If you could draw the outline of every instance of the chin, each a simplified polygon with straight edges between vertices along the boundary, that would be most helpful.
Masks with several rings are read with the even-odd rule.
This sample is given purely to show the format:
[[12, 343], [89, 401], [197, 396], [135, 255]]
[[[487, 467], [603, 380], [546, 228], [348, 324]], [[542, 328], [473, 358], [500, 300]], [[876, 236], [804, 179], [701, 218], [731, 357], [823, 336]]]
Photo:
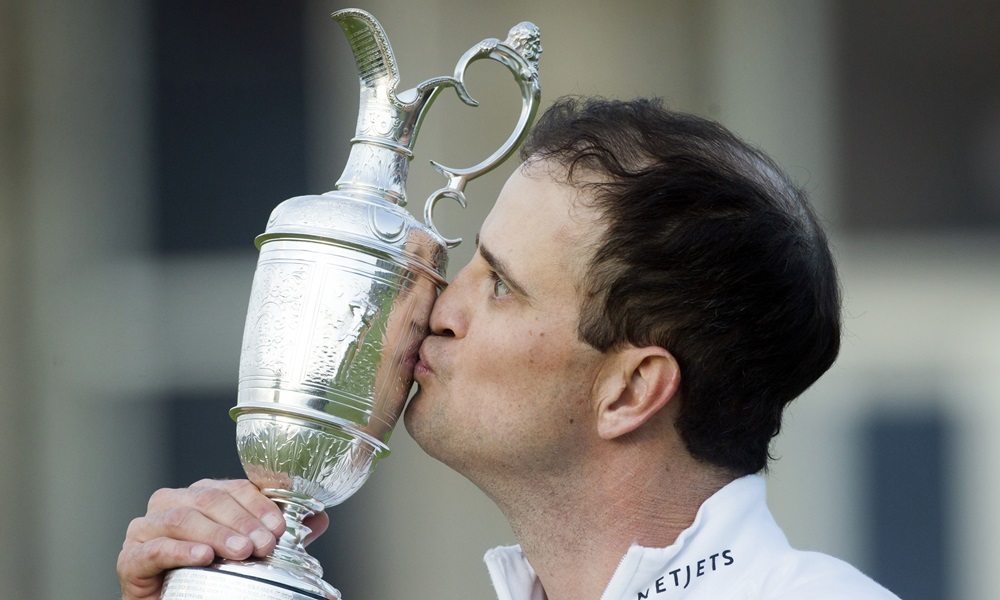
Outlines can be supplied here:
[[422, 393], [419, 389], [409, 402], [403, 414], [403, 423], [408, 434], [417, 442], [420, 447], [426, 451], [426, 439], [433, 437], [428, 431], [428, 418], [425, 412], [426, 408], [424, 405], [426, 401]]
[[416, 439], [414, 432], [415, 426], [412, 422], [418, 417], [414, 417], [414, 413], [419, 409], [415, 407], [420, 401], [420, 391], [418, 390], [409, 401], [405, 408], [402, 417], [403, 423], [407, 432]]
[[403, 416], [403, 423], [409, 435], [425, 453], [439, 461], [449, 464], [443, 448], [443, 435], [435, 425], [434, 415], [427, 412], [429, 407], [425, 406], [426, 399], [418, 392], [411, 400]]

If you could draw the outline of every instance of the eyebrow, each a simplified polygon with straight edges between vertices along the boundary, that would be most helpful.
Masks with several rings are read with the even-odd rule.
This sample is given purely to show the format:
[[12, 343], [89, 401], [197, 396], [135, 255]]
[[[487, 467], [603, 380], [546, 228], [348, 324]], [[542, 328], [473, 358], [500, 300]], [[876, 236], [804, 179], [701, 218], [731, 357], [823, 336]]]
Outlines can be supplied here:
[[530, 301], [532, 297], [526, 290], [512, 275], [506, 263], [499, 257], [493, 253], [481, 243], [479, 234], [477, 233], [475, 240], [476, 245], [480, 254], [495, 273], [500, 276], [504, 283], [517, 293]]

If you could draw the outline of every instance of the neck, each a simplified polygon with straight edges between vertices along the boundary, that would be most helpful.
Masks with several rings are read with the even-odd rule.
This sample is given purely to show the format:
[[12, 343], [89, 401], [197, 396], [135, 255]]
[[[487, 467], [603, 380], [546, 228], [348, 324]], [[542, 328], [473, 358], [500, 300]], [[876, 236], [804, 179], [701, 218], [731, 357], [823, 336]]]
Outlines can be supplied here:
[[597, 460], [579, 461], [580, 467], [549, 477], [536, 477], [530, 482], [522, 481], [488, 491], [506, 515], [525, 555], [539, 577], [549, 600], [600, 598], [622, 557], [631, 546], [664, 547], [671, 545], [682, 531], [691, 525], [700, 505], [734, 477], [692, 460], [684, 450], [671, 461], [650, 461], [649, 449], [629, 442], [620, 442]]

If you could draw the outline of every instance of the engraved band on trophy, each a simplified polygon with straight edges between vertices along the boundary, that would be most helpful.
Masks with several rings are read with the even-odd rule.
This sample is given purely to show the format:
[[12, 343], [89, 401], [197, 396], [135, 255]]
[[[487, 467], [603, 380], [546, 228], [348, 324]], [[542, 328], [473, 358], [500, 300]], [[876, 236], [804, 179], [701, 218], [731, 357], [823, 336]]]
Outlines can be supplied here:
[[[359, 117], [347, 165], [333, 192], [287, 199], [273, 210], [264, 232], [255, 241], [260, 253], [252, 287], [241, 352], [237, 406], [230, 413], [237, 422], [237, 449], [247, 477], [283, 509], [287, 530], [269, 557], [242, 561], [220, 560], [205, 568], [181, 568], [167, 573], [162, 599], [335, 600], [341, 593], [322, 579], [322, 568], [305, 552], [302, 542], [310, 530], [301, 523], [306, 517], [346, 500], [365, 482], [377, 462], [389, 453], [387, 442], [409, 394], [418, 347], [427, 333], [430, 310], [445, 281], [447, 249], [461, 242], [440, 236], [432, 220], [433, 206], [444, 197], [465, 205], [464, 185], [500, 164], [518, 147], [537, 111], [540, 93], [536, 68], [541, 49], [538, 27], [526, 22], [512, 28], [506, 40], [486, 39], [464, 53], [452, 75], [433, 78], [397, 94], [398, 69], [383, 28], [368, 12], [350, 8], [332, 14], [346, 34], [355, 57], [361, 87]], [[511, 71], [522, 92], [522, 109], [515, 129], [501, 147], [477, 166], [456, 170], [431, 161], [449, 182], [431, 195], [424, 206], [424, 225], [405, 212], [405, 183], [412, 147], [426, 110], [443, 88], [452, 87], [465, 104], [476, 106], [463, 81], [468, 65], [483, 58], [498, 61]]]

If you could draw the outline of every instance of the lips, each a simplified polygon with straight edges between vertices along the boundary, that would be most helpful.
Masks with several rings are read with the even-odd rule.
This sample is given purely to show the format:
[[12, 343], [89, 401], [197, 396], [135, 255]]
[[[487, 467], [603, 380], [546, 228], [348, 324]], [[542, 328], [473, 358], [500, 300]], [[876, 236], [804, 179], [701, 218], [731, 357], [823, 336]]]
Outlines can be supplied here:
[[431, 337], [427, 337], [421, 344], [418, 350], [418, 360], [414, 368], [414, 376], [417, 378], [422, 375], [428, 375], [433, 374], [434, 371], [428, 358], [427, 341]]

